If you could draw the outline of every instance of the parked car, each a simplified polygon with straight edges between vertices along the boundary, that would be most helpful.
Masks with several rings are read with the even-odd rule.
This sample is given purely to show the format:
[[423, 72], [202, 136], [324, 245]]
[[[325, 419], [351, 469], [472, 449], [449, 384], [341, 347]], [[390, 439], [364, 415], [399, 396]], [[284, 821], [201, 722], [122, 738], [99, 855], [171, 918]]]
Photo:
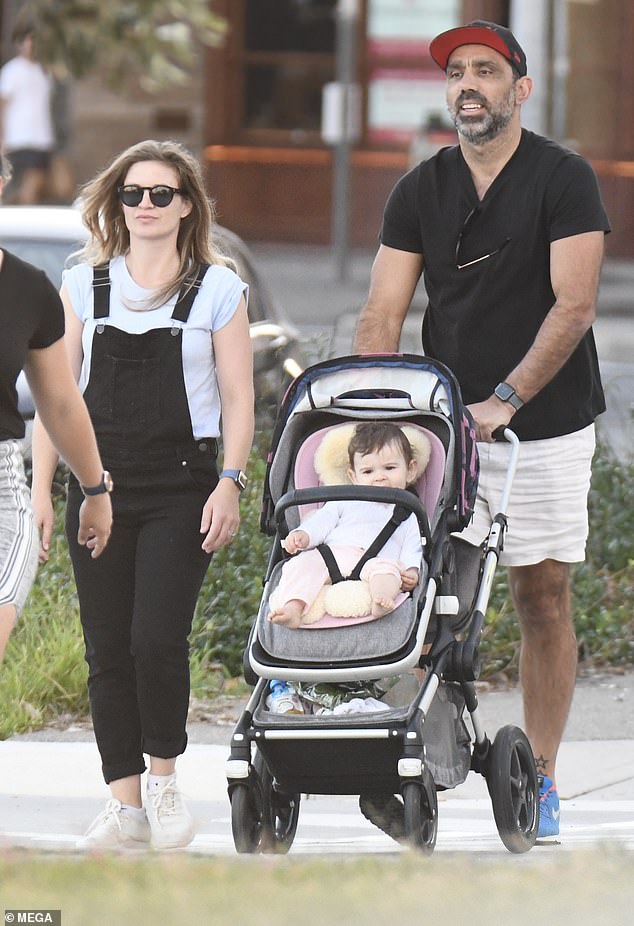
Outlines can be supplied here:
[[[255, 265], [248, 247], [240, 237], [223, 227], [216, 226], [215, 233], [219, 249], [235, 260], [240, 277], [249, 284], [248, 310], [254, 359], [258, 421], [262, 425], [268, 424], [287, 385], [302, 369], [303, 357], [298, 333], [270, 292]], [[0, 211], [0, 245], [45, 271], [56, 288], [60, 287], [63, 267], [73, 264], [73, 255], [82, 245], [88, 235], [78, 212], [74, 207], [38, 206], [1, 206]], [[18, 381], [19, 407], [26, 421], [33, 417], [34, 409], [26, 379], [22, 373]]]

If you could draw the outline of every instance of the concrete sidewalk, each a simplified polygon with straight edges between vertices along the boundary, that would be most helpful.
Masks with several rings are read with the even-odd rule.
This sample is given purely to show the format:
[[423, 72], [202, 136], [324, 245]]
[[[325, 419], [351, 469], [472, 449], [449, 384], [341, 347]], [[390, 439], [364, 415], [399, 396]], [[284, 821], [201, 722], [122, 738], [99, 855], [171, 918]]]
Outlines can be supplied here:
[[[558, 783], [562, 800], [634, 801], [634, 715], [630, 709], [634, 692], [634, 671], [623, 674], [598, 674], [579, 678], [558, 762]], [[53, 796], [92, 797], [105, 794], [92, 730], [85, 726], [72, 726], [65, 730], [46, 730], [16, 736], [0, 744], [0, 796], [10, 794], [42, 794], [42, 786]], [[187, 783], [186, 791], [195, 800], [224, 794], [224, 762], [228, 755], [233, 723], [239, 715], [243, 703], [236, 701], [225, 713], [222, 724], [194, 722], [188, 725], [190, 747], [178, 762]], [[490, 690], [484, 682], [478, 685], [482, 721], [490, 739], [505, 724], [523, 725], [520, 689]], [[450, 794], [457, 798], [483, 797], [487, 791], [482, 777], [471, 774], [465, 783]], [[44, 786], [41, 779], [43, 767], [46, 771]]]

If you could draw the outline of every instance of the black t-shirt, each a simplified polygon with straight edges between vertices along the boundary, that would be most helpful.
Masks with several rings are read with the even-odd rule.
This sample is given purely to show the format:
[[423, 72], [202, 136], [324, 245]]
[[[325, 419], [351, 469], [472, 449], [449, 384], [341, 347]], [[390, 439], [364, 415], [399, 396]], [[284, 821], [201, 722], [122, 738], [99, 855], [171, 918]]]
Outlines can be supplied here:
[[[526, 354], [555, 299], [550, 280], [550, 245], [553, 241], [591, 231], [610, 231], [593, 170], [581, 156], [525, 129], [517, 149], [480, 202], [468, 167], [458, 146], [444, 149], [406, 174], [395, 186], [386, 204], [380, 242], [391, 248], [423, 254], [428, 307], [423, 322], [424, 352], [449, 366], [458, 377], [466, 404], [485, 400]], [[605, 407], [593, 334], [589, 330], [562, 369], [527, 405], [514, 415], [511, 426], [523, 440], [546, 438], [574, 432], [590, 424]]]
[[64, 335], [64, 313], [60, 297], [45, 273], [4, 250], [4, 255], [0, 272], [0, 440], [19, 439], [25, 435], [24, 424], [17, 406], [16, 380], [25, 363], [29, 350], [48, 347]]

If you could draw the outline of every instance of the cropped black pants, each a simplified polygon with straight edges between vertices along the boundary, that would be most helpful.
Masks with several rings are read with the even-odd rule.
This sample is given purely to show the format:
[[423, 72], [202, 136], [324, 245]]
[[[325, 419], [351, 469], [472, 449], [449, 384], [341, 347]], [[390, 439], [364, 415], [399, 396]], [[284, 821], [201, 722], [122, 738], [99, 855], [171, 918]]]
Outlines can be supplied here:
[[110, 541], [101, 556], [93, 560], [87, 550], [76, 543], [78, 512], [83, 496], [76, 482], [70, 484], [66, 520], [67, 534], [79, 599], [89, 676], [88, 687], [93, 724], [106, 782], [144, 772], [144, 754], [172, 759], [186, 750], [186, 723], [190, 689], [188, 637], [199, 591], [212, 557], [201, 550], [200, 523], [203, 505], [217, 482], [215, 459], [193, 464], [180, 460], [147, 468], [128, 479], [125, 471], [108, 461], [116, 486], [112, 497], [114, 520]]

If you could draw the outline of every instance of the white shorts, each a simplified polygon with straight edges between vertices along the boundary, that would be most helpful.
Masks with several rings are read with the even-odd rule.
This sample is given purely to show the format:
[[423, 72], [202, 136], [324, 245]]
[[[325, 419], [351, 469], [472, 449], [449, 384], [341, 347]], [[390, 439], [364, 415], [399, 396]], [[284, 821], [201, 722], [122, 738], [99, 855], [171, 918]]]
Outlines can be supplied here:
[[[585, 558], [585, 546], [588, 534], [588, 509], [587, 502], [591, 476], [591, 463], [595, 448], [595, 428], [591, 425], [581, 430], [564, 436], [521, 443], [518, 463], [508, 506], [508, 527], [500, 560], [501, 565], [510, 566], [534, 565], [547, 559], [565, 563], [582, 562]], [[481, 470], [473, 522], [458, 536], [473, 544], [480, 544], [487, 535], [493, 517], [498, 511], [511, 446], [505, 442], [488, 443], [478, 442]]]
[[30, 493], [26, 482], [22, 457], [19, 442], [10, 440], [0, 442], [0, 605], [13, 604], [19, 615], [36, 575], [38, 558], [38, 533], [35, 525], [30, 503]]

